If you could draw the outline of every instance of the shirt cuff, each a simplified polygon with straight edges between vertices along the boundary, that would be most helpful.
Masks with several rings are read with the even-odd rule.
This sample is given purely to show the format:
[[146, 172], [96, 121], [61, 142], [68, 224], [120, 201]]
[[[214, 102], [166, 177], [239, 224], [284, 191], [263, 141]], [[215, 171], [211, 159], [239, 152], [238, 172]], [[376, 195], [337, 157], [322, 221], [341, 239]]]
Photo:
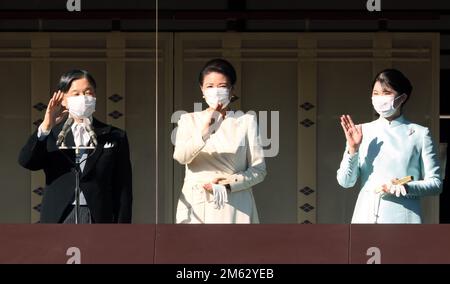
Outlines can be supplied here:
[[37, 138], [41, 141], [42, 141], [49, 135], [51, 131], [43, 131], [42, 127], [42, 123], [38, 128], [37, 134]]

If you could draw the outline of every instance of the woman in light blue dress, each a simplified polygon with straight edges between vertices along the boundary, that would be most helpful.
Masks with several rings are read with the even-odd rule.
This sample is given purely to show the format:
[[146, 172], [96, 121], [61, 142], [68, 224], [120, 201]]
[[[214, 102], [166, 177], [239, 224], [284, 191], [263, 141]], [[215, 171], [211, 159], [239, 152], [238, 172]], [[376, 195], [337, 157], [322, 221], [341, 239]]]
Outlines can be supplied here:
[[[421, 223], [420, 197], [424, 196], [441, 194], [442, 184], [440, 174], [439, 159], [428, 128], [409, 122], [402, 114], [402, 108], [412, 93], [412, 86], [410, 82], [400, 71], [393, 69], [388, 69], [379, 73], [373, 82], [372, 103], [375, 110], [380, 116], [377, 120], [356, 126], [349, 115], [341, 115], [341, 123], [346, 139], [346, 148], [337, 175], [337, 181], [342, 187], [347, 188], [353, 187], [359, 177], [362, 185], [353, 214], [352, 223]], [[414, 180], [402, 185], [396, 184], [396, 179], [400, 179], [406, 176], [412, 176]]]

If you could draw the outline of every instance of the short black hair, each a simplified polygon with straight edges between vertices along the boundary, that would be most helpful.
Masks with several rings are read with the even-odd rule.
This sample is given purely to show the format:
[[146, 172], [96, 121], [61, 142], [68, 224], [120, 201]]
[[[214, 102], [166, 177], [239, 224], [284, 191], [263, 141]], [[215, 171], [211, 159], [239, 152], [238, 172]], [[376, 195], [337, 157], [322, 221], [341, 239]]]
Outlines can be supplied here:
[[95, 91], [96, 87], [96, 83], [93, 77], [90, 73], [85, 70], [82, 70], [74, 69], [63, 74], [60, 79], [57, 86], [57, 90], [60, 90], [65, 93], [69, 90], [73, 81], [84, 78], [88, 80], [89, 84], [94, 88]]
[[408, 100], [412, 92], [413, 87], [409, 79], [400, 71], [396, 69], [385, 69], [377, 74], [373, 82], [372, 87], [372, 91], [377, 81], [382, 85], [388, 87], [398, 93], [398, 95], [405, 94], [408, 96], [403, 104]]
[[234, 68], [231, 63], [224, 59], [218, 58], [209, 61], [205, 64], [201, 71], [199, 75], [199, 83], [201, 87], [203, 85], [204, 77], [210, 73], [212, 72], [216, 72], [222, 74], [227, 77], [227, 78], [231, 85], [233, 87], [236, 82], [236, 72]]

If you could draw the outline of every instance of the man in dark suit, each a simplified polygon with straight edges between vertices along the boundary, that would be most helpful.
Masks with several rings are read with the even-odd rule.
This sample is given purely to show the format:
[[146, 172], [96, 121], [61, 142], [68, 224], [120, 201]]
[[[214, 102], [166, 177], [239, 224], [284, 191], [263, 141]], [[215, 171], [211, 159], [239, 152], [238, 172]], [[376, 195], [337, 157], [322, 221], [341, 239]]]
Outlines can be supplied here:
[[[80, 177], [80, 207], [78, 223], [130, 223], [132, 212], [132, 176], [128, 140], [124, 131], [91, 118], [95, 108], [95, 93], [96, 83], [92, 76], [84, 70], [73, 70], [62, 75], [58, 86], [58, 90], [49, 101], [44, 120], [36, 132], [32, 134], [20, 152], [19, 163], [24, 167], [34, 171], [43, 169], [46, 177], [46, 186], [44, 192], [41, 210], [41, 223], [74, 223], [75, 217], [75, 154], [74, 150], [59, 150], [57, 144], [58, 136], [65, 125], [69, 128], [64, 141], [67, 146], [85, 146], [92, 145], [93, 140], [97, 140], [96, 150], [85, 150], [81, 152]], [[73, 124], [69, 125], [68, 121], [69, 117], [73, 119]], [[95, 132], [96, 136], [92, 136], [91, 128]]]

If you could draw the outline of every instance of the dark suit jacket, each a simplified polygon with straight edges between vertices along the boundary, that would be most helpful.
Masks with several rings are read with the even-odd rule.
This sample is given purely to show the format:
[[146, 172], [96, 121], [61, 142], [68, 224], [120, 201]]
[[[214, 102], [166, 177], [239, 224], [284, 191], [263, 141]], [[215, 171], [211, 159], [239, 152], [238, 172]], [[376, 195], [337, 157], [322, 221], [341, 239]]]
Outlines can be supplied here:
[[[93, 126], [98, 142], [97, 148], [91, 157], [86, 162], [83, 172], [80, 177], [80, 187], [85, 197], [93, 219], [94, 223], [130, 223], [132, 215], [132, 177], [128, 139], [124, 131], [93, 119]], [[65, 210], [74, 202], [75, 175], [72, 170], [74, 166], [75, 154], [73, 150], [59, 150], [56, 145], [57, 135], [61, 131], [64, 121], [54, 127], [49, 135], [41, 142], [37, 137], [37, 131], [30, 137], [20, 153], [19, 160], [20, 165], [34, 171], [44, 169], [46, 181], [41, 209], [41, 223], [61, 223]], [[73, 131], [69, 131], [65, 140], [66, 146], [74, 146]], [[108, 148], [104, 147], [107, 142], [114, 145]]]

